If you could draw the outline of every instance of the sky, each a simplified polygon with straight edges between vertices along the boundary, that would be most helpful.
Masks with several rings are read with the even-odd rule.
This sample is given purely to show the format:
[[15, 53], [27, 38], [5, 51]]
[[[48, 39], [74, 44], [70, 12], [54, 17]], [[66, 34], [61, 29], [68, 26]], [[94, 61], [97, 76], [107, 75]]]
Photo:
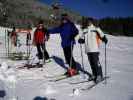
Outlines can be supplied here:
[[133, 16], [133, 0], [41, 0], [45, 3], [50, 5], [54, 2], [58, 2], [62, 4], [62, 6], [66, 8], [70, 8], [71, 10], [75, 11], [84, 16], [88, 16], [96, 18], [112, 17], [129, 17]]

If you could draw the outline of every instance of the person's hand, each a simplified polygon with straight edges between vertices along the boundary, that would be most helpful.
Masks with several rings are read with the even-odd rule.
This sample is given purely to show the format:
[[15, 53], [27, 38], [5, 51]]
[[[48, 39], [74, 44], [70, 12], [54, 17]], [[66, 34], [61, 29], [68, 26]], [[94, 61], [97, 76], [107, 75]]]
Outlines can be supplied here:
[[50, 36], [46, 36], [45, 40], [46, 39], [47, 42], [50, 38]]
[[85, 40], [80, 38], [78, 41], [79, 44], [84, 44], [85, 42]]

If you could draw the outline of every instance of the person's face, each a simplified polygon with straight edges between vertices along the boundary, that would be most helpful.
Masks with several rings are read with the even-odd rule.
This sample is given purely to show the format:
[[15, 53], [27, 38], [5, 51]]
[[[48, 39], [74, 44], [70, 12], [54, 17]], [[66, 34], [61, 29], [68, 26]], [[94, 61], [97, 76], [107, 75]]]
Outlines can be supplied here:
[[63, 18], [62, 23], [66, 24], [64, 23], [67, 23], [67, 21], [68, 20], [64, 19]]
[[91, 26], [92, 24], [92, 22], [88, 22], [88, 26]]
[[38, 29], [42, 29], [43, 28], [43, 24], [39, 24], [38, 27]]

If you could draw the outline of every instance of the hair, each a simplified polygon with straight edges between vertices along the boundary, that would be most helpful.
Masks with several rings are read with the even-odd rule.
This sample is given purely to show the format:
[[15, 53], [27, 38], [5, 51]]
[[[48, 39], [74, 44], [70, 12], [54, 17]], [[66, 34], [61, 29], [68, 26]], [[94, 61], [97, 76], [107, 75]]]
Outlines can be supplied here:
[[63, 13], [62, 15], [61, 13], [61, 21], [60, 26], [63, 26], [64, 25], [63, 20], [65, 20], [70, 23], [72, 23], [72, 21], [70, 19], [69, 15], [67, 13]]
[[44, 24], [44, 22], [41, 18], [41, 20], [39, 20], [38, 24]]
[[90, 23], [96, 25], [94, 26], [99, 26], [99, 24], [98, 20], [95, 19], [91, 17], [82, 17], [82, 29], [83, 29], [88, 27]]
[[61, 14], [62, 17], [68, 16], [68, 14], [66, 13]]
[[41, 19], [40, 19], [37, 24], [36, 27], [39, 28], [39, 26], [44, 24], [44, 21]]
[[14, 25], [13, 30], [15, 30], [16, 29]]
[[67, 13], [63, 13], [62, 15], [61, 13], [61, 20], [65, 20], [64, 19], [69, 21], [69, 15]]

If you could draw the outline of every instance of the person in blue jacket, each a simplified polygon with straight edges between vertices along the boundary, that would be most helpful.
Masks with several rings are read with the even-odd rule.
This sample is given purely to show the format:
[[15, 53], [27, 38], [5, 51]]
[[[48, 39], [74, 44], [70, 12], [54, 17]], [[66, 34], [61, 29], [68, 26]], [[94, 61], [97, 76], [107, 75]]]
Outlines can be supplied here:
[[66, 62], [69, 66], [70, 67], [66, 73], [65, 74], [69, 75], [67, 76], [72, 76], [78, 73], [76, 66], [76, 63], [73, 57], [73, 53], [72, 55], [74, 45], [75, 43], [75, 38], [79, 32], [77, 28], [76, 27], [73, 22], [71, 22], [68, 15], [66, 14], [62, 14], [61, 17], [61, 24], [59, 26], [52, 29], [49, 29], [49, 32], [50, 34], [59, 33], [61, 37], [61, 41], [62, 39], [61, 44], [63, 49]]

